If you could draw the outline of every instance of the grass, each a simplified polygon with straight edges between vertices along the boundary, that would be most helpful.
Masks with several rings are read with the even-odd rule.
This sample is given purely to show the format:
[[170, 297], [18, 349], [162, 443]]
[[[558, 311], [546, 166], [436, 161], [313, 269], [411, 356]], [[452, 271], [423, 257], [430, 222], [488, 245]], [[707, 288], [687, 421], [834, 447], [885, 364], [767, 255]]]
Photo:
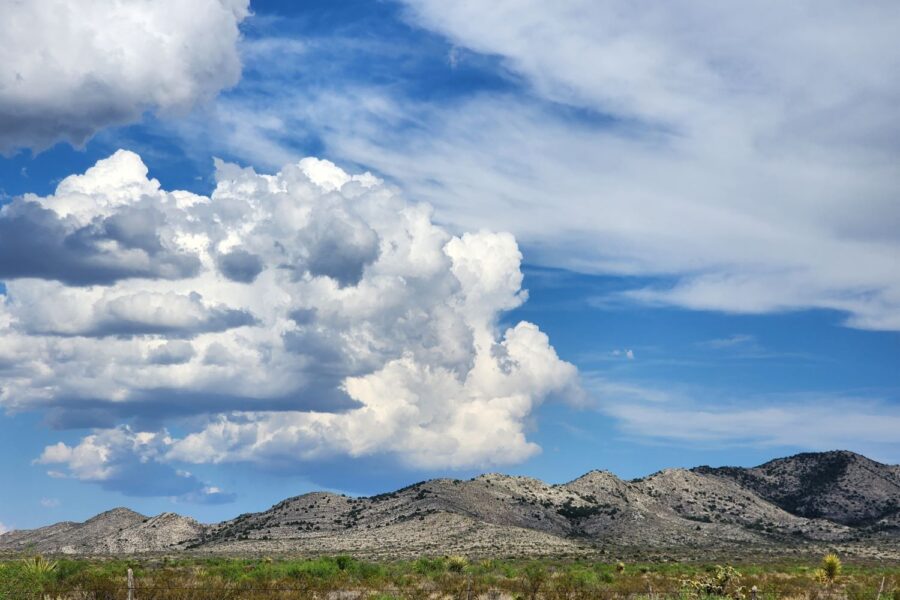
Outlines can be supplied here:
[[440, 598], [551, 600], [575, 600], [595, 598], [676, 596], [685, 600], [716, 597], [749, 598], [751, 588], [756, 587], [759, 600], [782, 598], [813, 600], [823, 599], [874, 600], [882, 588], [881, 600], [900, 600], [900, 565], [845, 565], [823, 581], [821, 564], [785, 563], [726, 566], [674, 562], [650, 564], [603, 563], [584, 560], [469, 560], [464, 557], [422, 557], [417, 560], [373, 563], [346, 556], [310, 558], [240, 558], [70, 559], [47, 560], [37, 557], [0, 560], [0, 600], [125, 600], [127, 569], [134, 569], [138, 600], [296, 600], [327, 597], [328, 592], [343, 591], [346, 598], [426, 600]]

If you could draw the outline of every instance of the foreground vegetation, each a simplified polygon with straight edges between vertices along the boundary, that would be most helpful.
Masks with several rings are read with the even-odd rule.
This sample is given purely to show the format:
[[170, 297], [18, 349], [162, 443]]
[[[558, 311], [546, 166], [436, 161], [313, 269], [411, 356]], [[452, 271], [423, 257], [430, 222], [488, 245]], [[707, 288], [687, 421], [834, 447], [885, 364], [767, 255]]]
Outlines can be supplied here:
[[200, 559], [196, 558], [129, 560], [46, 559], [38, 556], [0, 560], [0, 600], [125, 600], [127, 596], [127, 570], [134, 570], [134, 600], [294, 600], [318, 598], [412, 599], [471, 599], [574, 600], [593, 598], [639, 597], [646, 598], [678, 597], [686, 599], [715, 598], [750, 599], [754, 594], [759, 598], [900, 600], [900, 566], [843, 565], [838, 557], [830, 554], [818, 564], [785, 564], [724, 566], [672, 563], [648, 564], [601, 563], [582, 561], [532, 561], [486, 560], [470, 562], [464, 557], [422, 558], [409, 562], [370, 563], [343, 556], [308, 559]]

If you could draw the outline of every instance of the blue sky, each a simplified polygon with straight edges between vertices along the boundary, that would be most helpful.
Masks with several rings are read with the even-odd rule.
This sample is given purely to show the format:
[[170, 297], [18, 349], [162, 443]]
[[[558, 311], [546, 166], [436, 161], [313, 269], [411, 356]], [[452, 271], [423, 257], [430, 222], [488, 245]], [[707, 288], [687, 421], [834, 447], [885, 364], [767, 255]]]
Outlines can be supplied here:
[[[124, 505], [149, 514], [172, 509], [210, 522], [266, 507], [288, 496], [322, 488], [357, 494], [379, 492], [429, 477], [504, 471], [561, 483], [597, 467], [631, 479], [670, 466], [753, 464], [798, 451], [846, 448], [886, 462], [900, 463], [900, 232], [898, 116], [889, 65], [900, 63], [890, 24], [900, 20], [897, 8], [886, 1], [848, 19], [847, 3], [767, 5], [749, 15], [698, 6], [686, 11], [573, 1], [554, 8], [526, 2], [448, 4], [430, 1], [252, 2], [247, 14], [240, 2], [208, 1], [151, 24], [192, 42], [147, 53], [141, 34], [103, 41], [143, 49], [123, 64], [65, 62], [73, 38], [55, 35], [48, 47], [58, 79], [42, 80], [26, 47], [5, 57], [29, 88], [0, 92], [0, 123], [20, 123], [1, 138], [0, 276], [5, 294], [0, 351], [0, 472], [17, 490], [0, 499], [0, 527], [31, 527]], [[51, 14], [3, 16], [8, 27], [30, 16], [38, 40], [62, 27]], [[120, 29], [131, 17], [127, 4], [118, 14], [94, 14], [89, 27]], [[173, 189], [213, 198], [209, 209], [204, 201], [174, 200]], [[309, 211], [300, 216], [277, 198], [278, 188]], [[368, 170], [382, 182], [349, 178]], [[145, 54], [161, 63], [145, 71]], [[409, 243], [410, 255], [390, 254]]]

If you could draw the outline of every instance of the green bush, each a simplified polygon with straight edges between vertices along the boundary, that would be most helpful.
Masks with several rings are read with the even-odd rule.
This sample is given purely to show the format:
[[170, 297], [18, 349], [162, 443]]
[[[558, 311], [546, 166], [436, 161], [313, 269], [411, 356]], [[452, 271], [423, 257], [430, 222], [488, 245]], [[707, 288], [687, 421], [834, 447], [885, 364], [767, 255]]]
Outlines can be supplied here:
[[288, 576], [295, 579], [307, 579], [330, 580], [337, 578], [342, 573], [338, 563], [335, 559], [327, 558], [316, 559], [288, 564], [285, 570]]
[[43, 590], [44, 578], [28, 568], [22, 563], [0, 564], [0, 600], [27, 600], [33, 598], [37, 599]]
[[423, 575], [431, 575], [444, 572], [446, 569], [446, 561], [442, 558], [421, 557], [416, 560], [413, 567], [416, 572]]
[[335, 562], [339, 570], [343, 571], [347, 571], [352, 567], [355, 562], [352, 557], [345, 555], [340, 555], [335, 558]]

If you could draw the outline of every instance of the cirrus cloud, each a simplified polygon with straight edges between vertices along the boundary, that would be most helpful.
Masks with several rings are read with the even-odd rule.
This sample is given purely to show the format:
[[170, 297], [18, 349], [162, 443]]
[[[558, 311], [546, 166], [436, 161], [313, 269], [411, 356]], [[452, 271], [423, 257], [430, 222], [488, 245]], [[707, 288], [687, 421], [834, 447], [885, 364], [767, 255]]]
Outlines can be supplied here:
[[[468, 56], [481, 56], [479, 76], [504, 80], [504, 85], [462, 86], [447, 64], [452, 95], [422, 95], [418, 79], [393, 78], [387, 86], [360, 67], [359, 54], [347, 52], [339, 37], [307, 46], [303, 55], [307, 71], [326, 71], [329, 77], [282, 76], [270, 68], [277, 50], [265, 40], [249, 43], [247, 72], [260, 73], [218, 101], [214, 111], [178, 130], [199, 145], [198, 131], [216, 130], [214, 147], [264, 166], [294, 155], [301, 142], [292, 132], [318, 137], [330, 155], [364, 164], [399, 183], [409, 195], [433, 203], [438, 219], [464, 230], [500, 224], [528, 248], [532, 262], [580, 271], [641, 277], [625, 300], [703, 310], [756, 314], [809, 309], [838, 310], [851, 328], [900, 330], [898, 170], [898, 78], [891, 76], [900, 64], [895, 32], [900, 25], [898, 4], [880, 0], [859, 9], [839, 1], [743, 3], [725, 10], [714, 3], [668, 4], [574, 0], [547, 4], [531, 0], [471, 1], [404, 0], [408, 22], [439, 35]], [[392, 61], [399, 72], [416, 58], [399, 45], [368, 50], [365, 64]]]

